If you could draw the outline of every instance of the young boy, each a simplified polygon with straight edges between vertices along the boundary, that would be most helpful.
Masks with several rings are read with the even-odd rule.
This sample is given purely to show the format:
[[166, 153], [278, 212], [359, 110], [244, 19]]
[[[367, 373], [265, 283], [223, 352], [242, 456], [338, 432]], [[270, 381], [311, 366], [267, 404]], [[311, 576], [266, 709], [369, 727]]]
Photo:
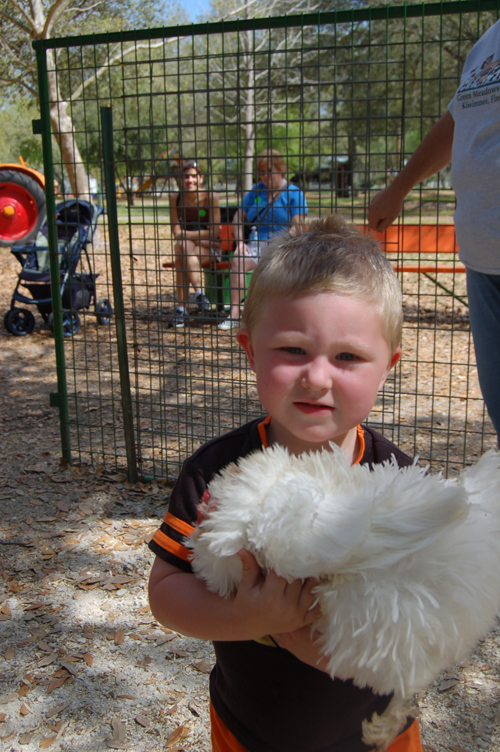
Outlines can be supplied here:
[[[336, 216], [315, 221], [305, 233], [275, 237], [253, 274], [237, 338], [255, 372], [259, 396], [268, 415], [205, 444], [186, 461], [170, 497], [169, 511], [149, 546], [157, 555], [150, 578], [150, 604], [157, 621], [186, 635], [213, 641], [217, 660], [210, 681], [213, 752], [366, 752], [370, 748], [362, 742], [361, 721], [385, 710], [391, 698], [328, 676], [310, 626], [319, 614], [314, 606], [313, 579], [288, 583], [273, 572], [263, 574], [249, 551], [239, 551], [244, 574], [236, 596], [225, 599], [207, 591], [204, 583], [193, 575], [183, 540], [192, 531], [200, 499], [209, 482], [224, 466], [255, 450], [278, 443], [296, 454], [330, 447], [330, 441], [340, 446], [353, 463], [379, 463], [394, 456], [401, 467], [411, 464], [411, 459], [371, 428], [360, 426], [374, 405], [377, 394], [401, 354], [402, 303], [399, 283], [390, 265], [370, 235], [363, 236]], [[409, 717], [406, 728], [389, 747], [390, 752], [421, 752], [417, 722]]]

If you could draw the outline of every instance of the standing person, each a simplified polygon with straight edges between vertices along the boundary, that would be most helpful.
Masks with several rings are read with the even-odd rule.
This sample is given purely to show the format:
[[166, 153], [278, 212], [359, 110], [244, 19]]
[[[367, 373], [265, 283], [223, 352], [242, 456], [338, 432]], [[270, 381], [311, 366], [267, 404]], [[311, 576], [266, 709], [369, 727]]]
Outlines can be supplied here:
[[[326, 671], [327, 660], [320, 654], [309, 625], [319, 616], [314, 605], [314, 580], [288, 582], [274, 572], [263, 573], [249, 551], [240, 550], [244, 576], [236, 594], [225, 599], [207, 590], [206, 583], [194, 575], [184, 537], [192, 532], [200, 500], [213, 477], [224, 467], [258, 449], [277, 444], [296, 454], [331, 448], [331, 441], [343, 449], [350, 463], [371, 465], [394, 459], [401, 467], [412, 464], [409, 457], [370, 427], [361, 426], [401, 351], [402, 302], [400, 285], [389, 261], [381, 253], [375, 240], [334, 216], [315, 221], [305, 233], [280, 235], [273, 240], [252, 277], [237, 338], [255, 372], [259, 397], [268, 414], [204, 445], [185, 462], [170, 498], [165, 520], [148, 545], [157, 555], [151, 572], [149, 590], [152, 612], [160, 623], [188, 636], [214, 641], [216, 660], [210, 683], [213, 752], [368, 752], [362, 737], [362, 720], [386, 709], [392, 697], [376, 695], [369, 687], [358, 688], [349, 680], [332, 679]], [[411, 717], [386, 752], [422, 752], [417, 722]]]
[[[244, 293], [247, 273], [255, 268], [270, 238], [277, 233], [286, 231], [291, 225], [299, 225], [304, 222], [307, 211], [307, 204], [304, 194], [296, 185], [288, 183], [286, 179], [286, 163], [280, 152], [274, 149], [265, 149], [259, 153], [257, 160], [257, 170], [258, 182], [244, 198], [241, 206], [233, 218], [233, 231], [236, 243], [230, 274], [230, 298], [231, 306], [229, 316], [217, 326], [221, 330], [229, 330], [240, 327], [240, 304]], [[246, 222], [252, 226], [252, 235], [248, 244], [244, 239], [244, 226]]]
[[500, 217], [498, 206], [500, 191], [500, 21], [496, 21], [476, 43], [467, 57], [459, 87], [444, 116], [434, 125], [403, 169], [389, 186], [376, 195], [369, 208], [368, 219], [373, 230], [384, 231], [401, 212], [404, 198], [413, 187], [451, 162], [451, 183], [458, 199], [454, 217], [459, 256], [466, 268], [469, 311], [480, 386], [491, 419], [500, 440], [500, 391], [498, 387], [498, 375], [500, 371]]
[[179, 192], [170, 196], [170, 211], [172, 234], [175, 240], [174, 248], [175, 260], [175, 283], [177, 303], [174, 316], [169, 322], [168, 327], [183, 328], [189, 320], [188, 310], [189, 290], [191, 284], [195, 291], [195, 299], [200, 313], [211, 310], [211, 304], [202, 290], [202, 264], [214, 257], [220, 260], [221, 249], [220, 234], [220, 217], [219, 198], [217, 193], [203, 190], [203, 174], [197, 161], [185, 161], [181, 167], [181, 183]]

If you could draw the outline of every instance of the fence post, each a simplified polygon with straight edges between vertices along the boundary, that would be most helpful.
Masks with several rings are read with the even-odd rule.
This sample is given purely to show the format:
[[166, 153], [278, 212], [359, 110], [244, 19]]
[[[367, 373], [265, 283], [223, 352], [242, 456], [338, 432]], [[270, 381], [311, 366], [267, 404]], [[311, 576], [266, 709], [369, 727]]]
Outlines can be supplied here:
[[118, 225], [115, 179], [112, 118], [112, 107], [101, 107], [101, 128], [103, 148], [106, 204], [107, 214], [114, 303], [114, 313], [116, 325], [118, 357], [122, 408], [127, 459], [128, 478], [131, 483], [137, 482], [138, 476], [132, 406], [125, 323]]
[[45, 184], [46, 215], [49, 256], [50, 280], [55, 347], [57, 382], [57, 393], [50, 394], [50, 405], [59, 409], [59, 417], [62, 459], [71, 464], [71, 446], [69, 422], [69, 414], [63, 329], [62, 320], [61, 280], [58, 250], [58, 240], [55, 219], [56, 208], [55, 203], [52, 143], [48, 79], [47, 51], [35, 42], [34, 47], [37, 61], [41, 120], [33, 122], [33, 131], [42, 135]]

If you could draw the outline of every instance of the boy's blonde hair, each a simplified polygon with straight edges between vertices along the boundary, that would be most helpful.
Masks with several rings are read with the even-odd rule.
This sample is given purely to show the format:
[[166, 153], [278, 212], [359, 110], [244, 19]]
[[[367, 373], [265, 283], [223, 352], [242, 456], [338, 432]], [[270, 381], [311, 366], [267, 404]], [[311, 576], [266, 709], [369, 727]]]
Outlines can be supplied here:
[[327, 292], [358, 298], [373, 304], [380, 317], [384, 336], [390, 347], [392, 356], [401, 342], [402, 330], [402, 296], [399, 282], [391, 264], [382, 253], [376, 240], [369, 233], [362, 235], [354, 225], [347, 224], [339, 215], [332, 215], [312, 221], [304, 232], [293, 228], [290, 232], [276, 236], [271, 240], [252, 276], [242, 315], [242, 324], [251, 332], [263, 314], [266, 301], [282, 297], [296, 297]]

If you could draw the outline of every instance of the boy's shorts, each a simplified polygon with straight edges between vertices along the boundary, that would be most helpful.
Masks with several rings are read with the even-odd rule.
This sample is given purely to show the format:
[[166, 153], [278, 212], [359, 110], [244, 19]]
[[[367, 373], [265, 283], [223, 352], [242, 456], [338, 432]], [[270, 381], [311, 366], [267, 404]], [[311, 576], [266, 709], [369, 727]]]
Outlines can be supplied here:
[[[210, 701], [211, 736], [213, 752], [247, 752], [247, 750], [243, 747], [220, 719]], [[415, 720], [410, 727], [396, 738], [387, 748], [386, 752], [422, 752], [422, 748], [419, 730], [418, 722]]]

